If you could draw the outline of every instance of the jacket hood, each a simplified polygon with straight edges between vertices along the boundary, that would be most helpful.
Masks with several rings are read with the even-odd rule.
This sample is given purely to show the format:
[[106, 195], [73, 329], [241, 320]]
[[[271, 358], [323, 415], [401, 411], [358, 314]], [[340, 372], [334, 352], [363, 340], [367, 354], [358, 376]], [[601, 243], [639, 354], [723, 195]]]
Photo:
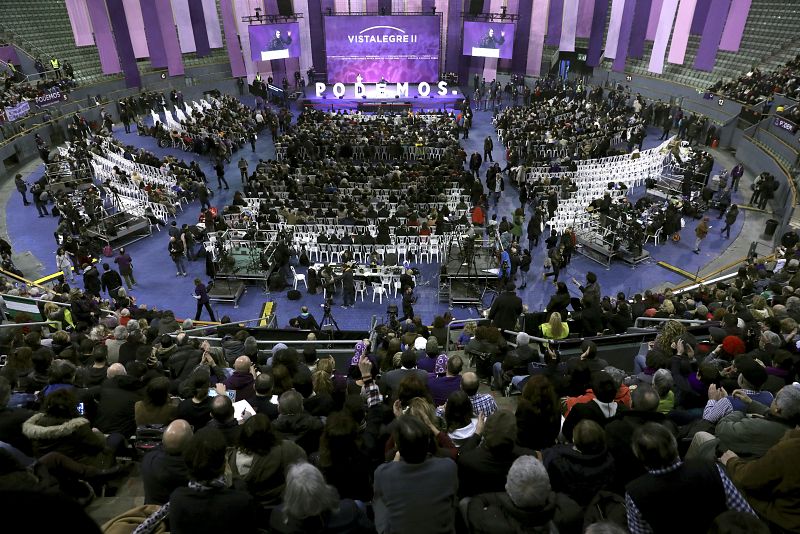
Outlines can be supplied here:
[[541, 525], [546, 523], [554, 518], [556, 507], [555, 494], [551, 492], [543, 505], [539, 507], [517, 507], [506, 493], [500, 495], [500, 503], [504, 513], [513, 518], [521, 525]]
[[50, 440], [62, 438], [69, 436], [78, 430], [81, 426], [90, 424], [86, 418], [80, 417], [71, 419], [59, 424], [48, 426], [42, 425], [42, 420], [47, 414], [39, 413], [33, 416], [23, 423], [23, 434], [28, 438], [32, 440]]

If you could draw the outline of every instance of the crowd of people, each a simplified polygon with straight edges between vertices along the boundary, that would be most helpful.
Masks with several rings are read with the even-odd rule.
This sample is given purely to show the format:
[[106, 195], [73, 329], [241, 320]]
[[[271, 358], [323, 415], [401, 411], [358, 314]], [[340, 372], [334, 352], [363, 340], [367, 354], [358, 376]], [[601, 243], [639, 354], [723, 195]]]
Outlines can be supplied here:
[[781, 94], [796, 100], [800, 98], [800, 54], [775, 70], [763, 72], [756, 67], [736, 79], [728, 81], [720, 80], [708, 88], [709, 92], [726, 96], [740, 102], [751, 105], [770, 99], [774, 94]]

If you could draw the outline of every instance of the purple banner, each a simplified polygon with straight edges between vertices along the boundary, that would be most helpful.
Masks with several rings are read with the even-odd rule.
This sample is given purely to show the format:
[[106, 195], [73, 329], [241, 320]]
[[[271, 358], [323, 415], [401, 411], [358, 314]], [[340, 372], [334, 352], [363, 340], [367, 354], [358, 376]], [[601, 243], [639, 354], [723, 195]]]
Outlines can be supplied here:
[[654, 39], [648, 71], [659, 74], [663, 73], [666, 51], [679, 0], [664, 0], [661, 2], [659, 18], [657, 25], [657, 30]]
[[461, 14], [463, 7], [463, 0], [448, 0], [446, 32], [445, 72], [458, 72], [461, 65], [461, 48], [460, 44], [462, 27]]
[[323, 8], [321, 0], [308, 0], [308, 10], [305, 15], [308, 20], [310, 39], [311, 63], [317, 71], [324, 72], [325, 68], [325, 57], [323, 35], [323, 21], [322, 10]]
[[167, 67], [167, 61], [156, 7], [155, 0], [141, 0], [141, 7], [143, 18], [144, 28], [148, 47], [150, 63], [155, 68], [163, 68]]
[[123, 0], [125, 13], [128, 23], [128, 28], [134, 53], [136, 58], [145, 58], [149, 57], [149, 53], [140, 0]]
[[472, 56], [508, 59], [512, 58], [515, 27], [514, 23], [479, 22], [465, 20], [463, 36], [463, 55]]
[[587, 58], [586, 65], [592, 67], [599, 65], [603, 50], [603, 39], [605, 31], [606, 17], [608, 12], [609, 0], [595, 0], [594, 11], [593, 15], [591, 32], [588, 45], [587, 54]]
[[34, 99], [35, 104], [40, 108], [48, 107], [63, 102], [67, 98], [61, 91], [60, 87], [55, 86], [46, 90], [44, 94], [36, 97]]
[[547, 22], [548, 0], [533, 0], [529, 43], [527, 61], [527, 74], [533, 76], [539, 76], [541, 71], [543, 48]]
[[663, 0], [652, 0], [650, 12], [646, 32], [646, 40], [654, 40], [655, 38], [658, 25], [663, 2]]
[[725, 26], [721, 40], [719, 49], [725, 51], [737, 52], [739, 49], [745, 26], [751, 6], [752, 0], [733, 0]]
[[562, 23], [559, 50], [573, 52], [575, 49], [575, 41], [577, 29], [577, 22], [579, 5], [577, 1], [567, 2], [563, 5]]
[[606, 35], [604, 57], [613, 59], [616, 55], [617, 48], [619, 43], [619, 35], [622, 22], [622, 17], [624, 10], [626, 0], [612, 0], [611, 11], [611, 15], [609, 21], [608, 30]]
[[617, 49], [613, 64], [613, 70], [617, 72], [623, 72], [627, 57], [633, 23], [635, 15], [636, 5], [636, 0], [626, 0], [623, 11]]
[[550, 4], [547, 21], [547, 26], [545, 42], [546, 46], [559, 46], [560, 42], [561, 29], [563, 8], [564, 8], [564, 0], [550, 0]]
[[356, 83], [358, 75], [363, 82], [374, 83], [383, 79], [390, 83], [405, 82], [438, 81], [439, 69], [440, 40], [439, 36], [440, 18], [433, 15], [412, 16], [325, 16], [325, 28], [328, 82]]
[[697, 2], [692, 21], [690, 32], [691, 35], [702, 35], [710, 10], [712, 0], [697, 0]]
[[695, 69], [707, 71], [712, 71], [715, 63], [717, 52], [731, 4], [731, 0], [712, 0], [711, 8], [713, 15], [708, 17], [703, 32], [695, 60], [694, 65]]
[[774, 118], [773, 124], [777, 127], [785, 130], [792, 134], [794, 134], [798, 130], [798, 126], [792, 122], [788, 120], [778, 116]]
[[628, 47], [628, 56], [634, 58], [639, 58], [643, 57], [645, 36], [647, 30], [647, 26], [651, 10], [651, 0], [640, 0], [636, 2], [636, 9], [630, 35], [630, 41]]
[[256, 61], [266, 61], [276, 59], [286, 59], [292, 57], [297, 57], [301, 55], [299, 23], [252, 25], [248, 27], [251, 52], [251, 60]]
[[581, 38], [588, 38], [591, 33], [591, 27], [594, 8], [594, 0], [580, 0], [578, 11], [578, 17], [576, 29], [576, 37]]
[[216, 0], [202, 0], [206, 30], [210, 48], [215, 49], [223, 47], [219, 16], [216, 4]]
[[513, 54], [511, 65], [511, 69], [514, 74], [524, 75], [526, 70], [527, 61], [528, 45], [530, 37], [531, 13], [531, 9], [523, 6], [520, 11], [517, 23], [520, 29], [520, 33], [515, 36]]
[[210, 47], [208, 35], [206, 28], [206, 24], [203, 3], [199, 0], [195, 0], [189, 3], [189, 13], [192, 26], [195, 45], [196, 49], [196, 53], [198, 57], [204, 57], [210, 54]]
[[70, 21], [76, 46], [89, 46], [95, 44], [92, 26], [89, 16], [86, 0], [66, 0], [66, 7]]
[[673, 34], [668, 56], [668, 62], [675, 64], [683, 64], [689, 36], [691, 24], [695, 9], [697, 0], [680, 0]]
[[124, 73], [127, 87], [141, 87], [141, 79], [128, 28], [128, 23], [124, 7], [123, 0], [106, 0], [108, 10], [113, 29], [121, 66]]
[[121, 72], [120, 64], [116, 46], [104, 0], [87, 0], [87, 6], [94, 31], [97, 46], [102, 70], [103, 74], [116, 74]]
[[4, 46], [0, 46], [0, 60], [1, 60], [7, 63], [11, 63], [15, 65], [19, 65], [20, 63], [18, 55], [15, 48], [9, 44]]
[[156, 4], [156, 10], [158, 14], [158, 20], [161, 32], [163, 45], [167, 62], [168, 72], [170, 76], [179, 76], [185, 73], [180, 46], [176, 32], [174, 19], [170, 0], [155, 0]]
[[233, 77], [242, 77], [247, 75], [241, 50], [238, 42], [238, 38], [232, 3], [232, 0], [220, 0], [220, 6], [222, 15], [226, 44]]
[[171, 0], [174, 21], [177, 28], [179, 42], [182, 53], [188, 53], [195, 52], [196, 46], [194, 39], [194, 33], [189, 8], [189, 0]]

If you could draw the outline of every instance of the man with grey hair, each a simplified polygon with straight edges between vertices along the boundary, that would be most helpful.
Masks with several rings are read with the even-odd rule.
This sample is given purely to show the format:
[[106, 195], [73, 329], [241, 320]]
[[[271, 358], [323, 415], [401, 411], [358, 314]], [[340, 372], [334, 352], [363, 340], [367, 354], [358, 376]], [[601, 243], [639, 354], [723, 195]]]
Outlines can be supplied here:
[[134, 435], [136, 430], [135, 415], [135, 403], [142, 398], [142, 385], [138, 377], [128, 375], [125, 368], [122, 364], [116, 363], [109, 367], [107, 373], [107, 379], [101, 384], [95, 398], [97, 405], [97, 414], [94, 420], [94, 426], [109, 437], [109, 446], [113, 449], [119, 448], [129, 436]]
[[303, 396], [295, 390], [289, 390], [280, 395], [278, 403], [279, 415], [272, 425], [274, 429], [293, 441], [302, 448], [310, 455], [318, 450], [320, 439], [324, 425], [321, 419], [306, 412], [303, 407]]
[[514, 461], [508, 473], [505, 486], [505, 492], [479, 494], [460, 505], [471, 532], [515, 532], [539, 530], [548, 531], [580, 531], [583, 518], [581, 508], [571, 499], [565, 495], [552, 491], [548, 474], [542, 462], [533, 456], [521, 456]]
[[142, 460], [140, 470], [145, 494], [144, 503], [162, 505], [169, 501], [170, 494], [176, 488], [186, 486], [189, 480], [188, 469], [183, 457], [183, 450], [193, 434], [192, 429], [188, 422], [182, 419], [178, 419], [169, 424], [163, 433], [161, 445], [146, 454]]
[[113, 339], [106, 340], [105, 344], [108, 349], [108, 361], [111, 363], [115, 363], [119, 361], [119, 351], [121, 346], [126, 340], [128, 336], [128, 329], [124, 326], [115, 326], [113, 333]]

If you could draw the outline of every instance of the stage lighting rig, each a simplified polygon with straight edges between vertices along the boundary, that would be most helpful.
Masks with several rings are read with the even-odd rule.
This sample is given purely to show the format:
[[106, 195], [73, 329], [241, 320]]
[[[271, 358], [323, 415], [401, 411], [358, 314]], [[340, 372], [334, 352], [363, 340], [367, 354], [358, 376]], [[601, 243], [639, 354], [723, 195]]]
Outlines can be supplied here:
[[259, 24], [270, 23], [268, 24], [297, 22], [298, 20], [303, 18], [303, 13], [298, 13], [291, 15], [266, 15], [261, 13], [261, 8], [257, 7], [254, 8], [255, 14], [242, 17], [242, 21], [251, 24]]
[[502, 13], [483, 13], [475, 14], [466, 12], [462, 12], [462, 19], [470, 21], [483, 22], [503, 21], [506, 22], [514, 22], [519, 19], [519, 15], [515, 14], [508, 14], [506, 7], [502, 7]]

